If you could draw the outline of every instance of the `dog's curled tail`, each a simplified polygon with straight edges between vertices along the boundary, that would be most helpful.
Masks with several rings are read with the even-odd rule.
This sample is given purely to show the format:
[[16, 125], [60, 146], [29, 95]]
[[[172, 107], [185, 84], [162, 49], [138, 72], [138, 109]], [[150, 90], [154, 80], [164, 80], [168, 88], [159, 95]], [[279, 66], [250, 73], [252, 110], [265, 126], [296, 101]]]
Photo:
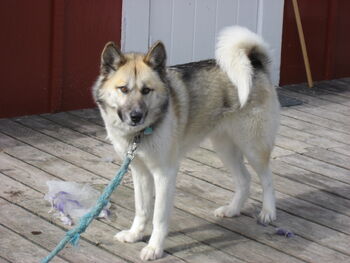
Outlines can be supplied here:
[[268, 65], [270, 60], [267, 46], [261, 37], [245, 28], [238, 26], [232, 26], [223, 29], [219, 34], [217, 39], [215, 56], [218, 64], [223, 71], [226, 72], [230, 80], [238, 88], [238, 95], [241, 107], [244, 106], [248, 99], [252, 84], [252, 79], [254, 74], [254, 70], [262, 69], [263, 70], [268, 70]]

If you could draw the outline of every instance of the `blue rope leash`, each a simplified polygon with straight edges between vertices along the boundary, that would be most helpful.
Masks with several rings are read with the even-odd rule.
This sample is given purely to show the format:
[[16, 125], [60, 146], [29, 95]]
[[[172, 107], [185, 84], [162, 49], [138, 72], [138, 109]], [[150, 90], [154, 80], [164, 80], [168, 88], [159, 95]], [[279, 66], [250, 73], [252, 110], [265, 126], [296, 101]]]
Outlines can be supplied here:
[[52, 258], [56, 256], [66, 245], [67, 243], [71, 242], [75, 246], [77, 245], [80, 237], [80, 234], [83, 233], [93, 220], [95, 218], [96, 218], [107, 204], [109, 198], [114, 190], [120, 183], [124, 175], [127, 173], [128, 167], [132, 159], [128, 155], [124, 161], [121, 167], [118, 171], [117, 174], [104, 190], [102, 194], [99, 198], [95, 206], [91, 210], [91, 211], [87, 213], [80, 219], [79, 224], [74, 228], [68, 231], [63, 239], [62, 239], [51, 253], [40, 262], [42, 263], [46, 263], [50, 262]]
[[[118, 171], [116, 175], [112, 180], [106, 187], [93, 208], [80, 219], [79, 224], [74, 228], [66, 232], [66, 236], [62, 239], [51, 253], [40, 262], [43, 263], [49, 263], [53, 257], [54, 258], [70, 241], [75, 247], [78, 243], [80, 238], [80, 234], [83, 233], [90, 224], [100, 213], [107, 204], [110, 196], [114, 190], [120, 183], [123, 177], [127, 172], [130, 163], [134, 157], [135, 152], [137, 147], [140, 140], [140, 135], [135, 137], [133, 142], [122, 165]], [[152, 132], [152, 128], [146, 128], [143, 133], [146, 135]]]

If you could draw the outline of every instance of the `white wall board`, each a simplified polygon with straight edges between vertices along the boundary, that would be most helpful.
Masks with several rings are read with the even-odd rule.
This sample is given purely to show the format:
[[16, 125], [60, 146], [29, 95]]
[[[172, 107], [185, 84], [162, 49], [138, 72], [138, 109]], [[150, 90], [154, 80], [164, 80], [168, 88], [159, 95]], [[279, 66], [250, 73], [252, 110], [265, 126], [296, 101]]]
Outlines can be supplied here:
[[139, 52], [145, 52], [150, 45], [158, 40], [162, 40], [166, 46], [168, 57], [168, 64], [171, 65], [206, 59], [214, 57], [215, 38], [217, 34], [223, 27], [236, 24], [246, 27], [262, 36], [270, 47], [273, 61], [272, 68], [272, 78], [275, 85], [279, 83], [281, 43], [282, 35], [283, 13], [284, 0], [123, 0], [123, 7], [122, 32], [122, 50], [126, 52], [132, 51]]

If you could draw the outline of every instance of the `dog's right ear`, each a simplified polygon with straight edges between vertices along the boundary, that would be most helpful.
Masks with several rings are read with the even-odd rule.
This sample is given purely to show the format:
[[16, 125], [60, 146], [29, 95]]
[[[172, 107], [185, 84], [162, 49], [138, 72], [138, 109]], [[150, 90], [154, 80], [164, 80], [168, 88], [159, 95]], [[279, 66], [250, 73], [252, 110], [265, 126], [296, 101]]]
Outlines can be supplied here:
[[108, 42], [105, 46], [102, 53], [101, 58], [101, 74], [106, 75], [107, 75], [112, 71], [116, 71], [118, 67], [125, 63], [125, 58], [119, 49], [115, 44], [114, 42]]

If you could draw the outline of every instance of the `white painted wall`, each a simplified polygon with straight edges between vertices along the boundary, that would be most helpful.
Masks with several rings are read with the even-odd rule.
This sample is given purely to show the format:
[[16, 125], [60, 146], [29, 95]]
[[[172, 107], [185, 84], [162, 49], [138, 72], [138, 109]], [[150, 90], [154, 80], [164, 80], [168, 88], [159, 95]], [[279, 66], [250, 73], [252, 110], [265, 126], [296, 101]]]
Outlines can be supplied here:
[[223, 27], [236, 24], [247, 27], [263, 37], [270, 47], [273, 59], [272, 70], [272, 77], [275, 84], [279, 83], [283, 12], [284, 0], [123, 0], [122, 41], [122, 51], [127, 52], [131, 51], [138, 52], [145, 52], [152, 43], [158, 40], [162, 40], [166, 46], [168, 57], [168, 64], [171, 65], [206, 59], [214, 57], [215, 36]]

